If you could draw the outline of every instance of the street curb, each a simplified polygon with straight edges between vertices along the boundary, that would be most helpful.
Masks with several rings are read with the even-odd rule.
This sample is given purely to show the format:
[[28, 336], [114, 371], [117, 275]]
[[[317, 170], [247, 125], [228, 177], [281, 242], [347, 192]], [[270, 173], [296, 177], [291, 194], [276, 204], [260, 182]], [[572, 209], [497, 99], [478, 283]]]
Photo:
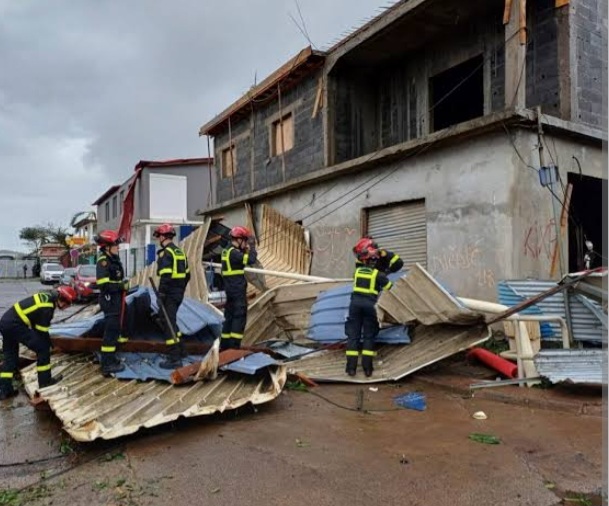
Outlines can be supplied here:
[[419, 376], [416, 380], [458, 395], [469, 398], [493, 401], [508, 404], [531, 408], [548, 410], [586, 416], [603, 417], [603, 409], [602, 400], [599, 400], [598, 404], [574, 400], [572, 401], [564, 401], [549, 399], [531, 399], [526, 397], [515, 395], [507, 395], [504, 393], [493, 391], [497, 389], [481, 389], [473, 391], [467, 387], [451, 384], [431, 377]]

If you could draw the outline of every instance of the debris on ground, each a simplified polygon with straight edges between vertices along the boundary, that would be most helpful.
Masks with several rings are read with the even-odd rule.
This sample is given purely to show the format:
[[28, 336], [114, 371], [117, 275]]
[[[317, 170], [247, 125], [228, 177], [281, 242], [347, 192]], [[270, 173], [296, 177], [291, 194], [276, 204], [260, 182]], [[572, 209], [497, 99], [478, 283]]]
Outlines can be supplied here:
[[396, 406], [419, 411], [424, 411], [426, 408], [426, 398], [424, 394], [419, 392], [410, 392], [408, 393], [399, 395], [394, 397], [393, 399]]
[[485, 420], [488, 418], [484, 411], [476, 411], [472, 416], [474, 419], [479, 420]]
[[468, 437], [470, 440], [481, 443], [495, 445], [500, 444], [500, 439], [493, 435], [481, 433], [471, 433]]

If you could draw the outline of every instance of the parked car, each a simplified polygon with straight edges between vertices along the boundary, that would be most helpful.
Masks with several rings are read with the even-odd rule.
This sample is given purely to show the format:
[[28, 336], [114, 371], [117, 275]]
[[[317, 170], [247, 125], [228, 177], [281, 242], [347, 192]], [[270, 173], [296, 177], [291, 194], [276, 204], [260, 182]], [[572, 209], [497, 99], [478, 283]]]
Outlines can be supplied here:
[[49, 284], [58, 283], [60, 280], [64, 270], [63, 266], [57, 263], [43, 263], [41, 267], [40, 274], [40, 280], [42, 284]]
[[90, 299], [97, 296], [99, 293], [96, 283], [96, 265], [81, 265], [76, 268], [76, 270], [72, 285], [77, 294], [78, 300], [82, 301]]
[[73, 284], [73, 279], [75, 275], [76, 271], [76, 268], [66, 268], [61, 276], [59, 284], [61, 285], [68, 286], [72, 286]]

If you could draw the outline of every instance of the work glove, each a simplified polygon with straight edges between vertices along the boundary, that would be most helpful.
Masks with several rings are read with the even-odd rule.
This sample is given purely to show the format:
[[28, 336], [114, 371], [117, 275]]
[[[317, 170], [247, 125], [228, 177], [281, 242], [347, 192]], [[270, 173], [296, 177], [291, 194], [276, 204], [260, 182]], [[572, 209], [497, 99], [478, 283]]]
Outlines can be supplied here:
[[129, 280], [128, 278], [124, 278], [123, 281], [123, 287], [124, 291], [129, 291]]

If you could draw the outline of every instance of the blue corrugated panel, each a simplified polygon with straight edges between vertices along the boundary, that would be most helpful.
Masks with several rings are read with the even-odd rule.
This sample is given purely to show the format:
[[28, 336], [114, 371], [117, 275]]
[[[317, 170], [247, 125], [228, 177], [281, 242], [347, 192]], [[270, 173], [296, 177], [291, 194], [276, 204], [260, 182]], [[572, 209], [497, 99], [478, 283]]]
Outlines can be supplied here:
[[[346, 339], [345, 330], [345, 322], [347, 318], [352, 290], [351, 283], [344, 286], [325, 291], [319, 294], [311, 309], [311, 315], [307, 337], [313, 340], [329, 344]], [[385, 344], [410, 344], [410, 339], [407, 328], [403, 326], [393, 326], [381, 330], [375, 341]], [[393, 282], [405, 273], [398, 273], [388, 276]]]
[[[118, 379], [129, 380], [138, 380], [142, 381], [155, 380], [170, 382], [170, 376], [173, 370], [161, 369], [158, 364], [166, 358], [164, 354], [150, 353], [138, 353], [126, 352], [124, 353], [118, 353], [118, 357], [125, 366], [124, 371], [112, 375]], [[185, 366], [202, 360], [205, 356], [193, 356], [183, 358], [182, 365]]]
[[[510, 286], [508, 281], [500, 281], [497, 286], [499, 303], [509, 307], [515, 306], [525, 300], [525, 298], [517, 294], [514, 289]], [[542, 338], [551, 338], [555, 337], [555, 333], [549, 323], [540, 323], [540, 333]], [[534, 305], [524, 310], [520, 311], [521, 314], [540, 315], [544, 313], [536, 306]]]
[[270, 356], [263, 353], [254, 353], [234, 362], [221, 367], [221, 370], [235, 372], [252, 375], [261, 369], [265, 368], [272, 365], [277, 365], [277, 362]]
[[146, 264], [147, 266], [151, 264], [156, 261], [156, 245], [153, 243], [146, 245]]

